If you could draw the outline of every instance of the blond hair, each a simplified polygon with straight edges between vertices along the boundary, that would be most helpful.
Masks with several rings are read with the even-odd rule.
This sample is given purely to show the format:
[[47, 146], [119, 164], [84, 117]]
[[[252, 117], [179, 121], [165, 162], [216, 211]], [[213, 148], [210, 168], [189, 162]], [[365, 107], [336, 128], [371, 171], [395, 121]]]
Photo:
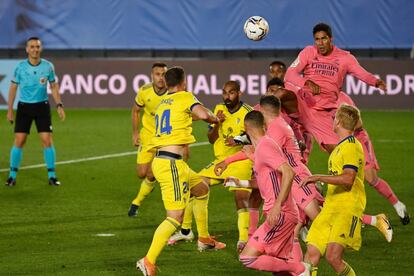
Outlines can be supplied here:
[[354, 131], [357, 124], [360, 119], [360, 111], [356, 108], [350, 105], [344, 104], [342, 104], [338, 109], [335, 116], [341, 126], [346, 129], [352, 131]]

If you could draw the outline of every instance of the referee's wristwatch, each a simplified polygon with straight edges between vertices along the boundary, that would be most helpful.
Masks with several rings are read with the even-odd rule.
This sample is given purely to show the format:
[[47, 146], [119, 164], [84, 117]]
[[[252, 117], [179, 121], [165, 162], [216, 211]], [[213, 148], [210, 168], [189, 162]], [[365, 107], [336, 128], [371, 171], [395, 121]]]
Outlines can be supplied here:
[[56, 103], [56, 108], [60, 108], [59, 107], [63, 108], [64, 107], [63, 103], [58, 103], [57, 105]]

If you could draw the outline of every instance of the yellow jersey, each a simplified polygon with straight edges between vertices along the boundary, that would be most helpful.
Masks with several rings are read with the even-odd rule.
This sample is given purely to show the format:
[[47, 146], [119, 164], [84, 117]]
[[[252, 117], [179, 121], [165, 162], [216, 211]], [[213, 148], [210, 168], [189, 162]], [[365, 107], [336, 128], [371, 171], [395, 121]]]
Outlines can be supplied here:
[[158, 106], [155, 112], [155, 134], [152, 139], [151, 147], [157, 147], [157, 148], [170, 145], [190, 144], [195, 142], [195, 138], [192, 134], [192, 108], [198, 104], [201, 104], [195, 96], [191, 92], [183, 91], [172, 93], [167, 93]]
[[[144, 110], [142, 118], [142, 127], [140, 131], [140, 136], [145, 137], [149, 137], [149, 139], [154, 135], [155, 131], [155, 126], [154, 121], [155, 111], [157, 107], [162, 99], [166, 94], [165, 92], [159, 96], [155, 91], [152, 83], [148, 83], [142, 86], [141, 86], [135, 98], [135, 104]], [[143, 141], [144, 143], [148, 143], [150, 141]]]
[[[245, 132], [244, 125], [244, 118], [248, 112], [254, 110], [250, 106], [242, 102], [241, 101], [241, 106], [237, 110], [233, 112], [229, 112], [225, 104], [217, 104], [214, 110], [214, 114], [221, 110], [225, 116], [225, 120], [219, 125], [218, 137], [214, 144], [214, 154], [216, 159], [221, 160], [238, 152], [242, 149], [243, 145], [237, 146], [227, 146], [225, 143], [226, 138], [240, 135]], [[212, 125], [209, 126], [212, 127]]]
[[329, 175], [341, 175], [346, 168], [354, 169], [357, 173], [355, 180], [350, 190], [342, 185], [336, 185], [328, 184], [328, 189], [323, 209], [328, 208], [333, 211], [342, 210], [348, 211], [356, 215], [361, 216], [366, 206], [366, 198], [364, 184], [364, 165], [365, 163], [363, 149], [359, 141], [352, 135], [342, 140], [335, 148], [330, 155], [328, 162]]

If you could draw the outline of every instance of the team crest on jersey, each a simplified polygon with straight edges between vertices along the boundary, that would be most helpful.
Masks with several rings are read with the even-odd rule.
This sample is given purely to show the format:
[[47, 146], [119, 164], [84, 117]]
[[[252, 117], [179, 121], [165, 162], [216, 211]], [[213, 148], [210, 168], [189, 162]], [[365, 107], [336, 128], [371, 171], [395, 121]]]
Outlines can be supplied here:
[[40, 80], [40, 84], [45, 85], [46, 84], [46, 80], [48, 80], [44, 77], [40, 78], [39, 82]]

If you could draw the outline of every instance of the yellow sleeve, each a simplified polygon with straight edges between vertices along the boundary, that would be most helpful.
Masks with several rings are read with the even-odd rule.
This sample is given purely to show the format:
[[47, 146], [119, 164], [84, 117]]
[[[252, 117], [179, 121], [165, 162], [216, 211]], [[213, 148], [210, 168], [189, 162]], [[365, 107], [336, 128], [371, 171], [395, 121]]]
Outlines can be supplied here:
[[343, 165], [342, 169], [350, 168], [355, 170], [357, 173], [360, 166], [361, 159], [360, 157], [360, 153], [358, 149], [358, 145], [355, 143], [348, 143], [343, 146], [342, 153]]
[[144, 107], [145, 105], [144, 95], [142, 87], [138, 90], [138, 92], [135, 98], [135, 104], [140, 107]]
[[190, 113], [194, 107], [199, 104], [201, 104], [201, 102], [190, 92], [186, 92], [183, 100], [183, 103]]

